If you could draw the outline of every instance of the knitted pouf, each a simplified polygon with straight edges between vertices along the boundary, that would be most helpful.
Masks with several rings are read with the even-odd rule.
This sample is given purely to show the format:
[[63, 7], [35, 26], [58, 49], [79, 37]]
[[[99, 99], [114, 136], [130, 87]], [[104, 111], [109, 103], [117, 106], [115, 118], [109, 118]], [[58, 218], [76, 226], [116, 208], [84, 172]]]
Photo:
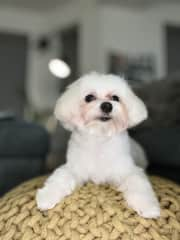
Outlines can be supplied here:
[[24, 183], [7, 194], [0, 200], [0, 240], [7, 240], [11, 239], [16, 240], [43, 240], [60, 240], [71, 239], [96, 240], [100, 239], [107, 240], [113, 239], [126, 240], [180, 240], [180, 187], [169, 181], [156, 177], [152, 177], [151, 181], [160, 201], [161, 207], [161, 217], [156, 220], [149, 219], [145, 219], [137, 215], [133, 210], [128, 208], [122, 194], [118, 192], [113, 188], [107, 185], [99, 186], [89, 183], [82, 187], [75, 190], [73, 194], [67, 197], [51, 210], [45, 212], [41, 212], [36, 208], [35, 197], [36, 189], [42, 186], [45, 178], [43, 177]]

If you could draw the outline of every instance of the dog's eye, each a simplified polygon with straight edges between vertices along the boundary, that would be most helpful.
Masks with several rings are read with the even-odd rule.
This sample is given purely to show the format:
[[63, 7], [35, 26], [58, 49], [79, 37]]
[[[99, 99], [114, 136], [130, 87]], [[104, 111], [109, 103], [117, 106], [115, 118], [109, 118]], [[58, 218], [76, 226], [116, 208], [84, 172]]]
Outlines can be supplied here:
[[85, 97], [85, 101], [89, 103], [90, 102], [95, 100], [96, 98], [94, 95], [90, 94]]
[[111, 97], [112, 101], [116, 101], [119, 102], [119, 97], [116, 95], [114, 95]]

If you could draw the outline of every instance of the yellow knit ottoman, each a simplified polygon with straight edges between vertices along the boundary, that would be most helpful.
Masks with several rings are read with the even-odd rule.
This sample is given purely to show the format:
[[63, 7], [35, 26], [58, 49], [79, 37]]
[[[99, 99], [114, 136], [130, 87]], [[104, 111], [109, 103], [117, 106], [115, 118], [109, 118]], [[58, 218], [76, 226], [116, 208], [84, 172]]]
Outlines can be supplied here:
[[161, 217], [156, 220], [148, 220], [139, 216], [131, 209], [129, 209], [121, 194], [111, 187], [107, 185], [99, 186], [89, 183], [74, 192], [71, 196], [67, 197], [53, 209], [46, 212], [41, 212], [36, 208], [35, 197], [36, 189], [42, 185], [45, 179], [44, 177], [24, 183], [7, 194], [0, 200], [0, 240], [20, 239], [25, 240], [64, 240], [69, 239], [76, 240], [80, 239], [87, 240], [96, 240], [100, 239], [107, 240], [115, 239], [124, 240], [180, 240], [180, 187], [169, 181], [155, 177], [151, 178], [153, 186], [159, 198], [161, 206]]

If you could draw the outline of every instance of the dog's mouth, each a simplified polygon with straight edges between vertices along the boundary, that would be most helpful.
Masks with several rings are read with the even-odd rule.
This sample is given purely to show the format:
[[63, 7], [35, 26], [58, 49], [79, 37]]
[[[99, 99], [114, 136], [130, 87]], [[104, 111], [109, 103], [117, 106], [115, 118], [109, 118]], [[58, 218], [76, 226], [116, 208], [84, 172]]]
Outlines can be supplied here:
[[100, 121], [104, 122], [108, 121], [112, 119], [110, 116], [102, 116], [98, 118]]

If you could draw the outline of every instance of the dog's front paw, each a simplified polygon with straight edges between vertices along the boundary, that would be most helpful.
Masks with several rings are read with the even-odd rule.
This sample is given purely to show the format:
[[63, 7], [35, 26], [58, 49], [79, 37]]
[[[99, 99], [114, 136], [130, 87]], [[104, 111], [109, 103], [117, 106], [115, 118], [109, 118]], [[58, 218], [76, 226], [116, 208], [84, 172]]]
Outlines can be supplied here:
[[57, 195], [55, 191], [52, 191], [52, 189], [45, 187], [43, 188], [38, 190], [36, 194], [36, 200], [38, 209], [44, 211], [42, 210], [47, 210], [53, 208], [60, 200], [59, 196]]
[[160, 217], [160, 207], [158, 201], [154, 198], [149, 197], [136, 194], [130, 199], [128, 199], [128, 205], [134, 209], [139, 215], [145, 218], [156, 218]]
[[158, 206], [149, 206], [149, 208], [141, 209], [139, 211], [139, 215], [145, 218], [151, 218], [155, 219], [159, 217], [160, 217], [160, 207]]

